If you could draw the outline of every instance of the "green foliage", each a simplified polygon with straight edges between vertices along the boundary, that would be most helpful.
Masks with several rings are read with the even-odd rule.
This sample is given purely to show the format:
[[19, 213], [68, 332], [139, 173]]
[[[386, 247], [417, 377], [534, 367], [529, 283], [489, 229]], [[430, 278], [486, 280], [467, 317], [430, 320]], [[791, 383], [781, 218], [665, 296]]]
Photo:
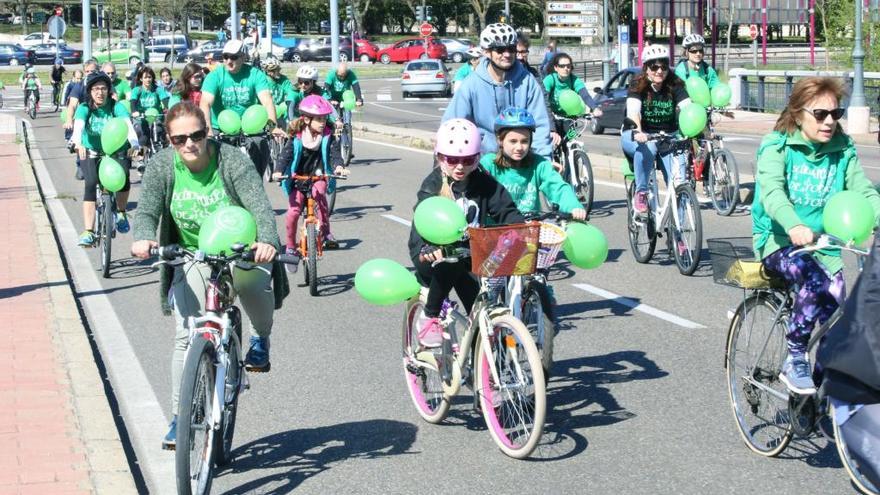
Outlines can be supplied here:
[[[828, 30], [825, 34], [825, 47], [833, 52], [831, 56], [833, 62], [844, 67], [852, 67], [852, 51], [854, 47], [854, 33], [855, 11], [853, 2], [849, 0], [818, 0], [817, 5], [817, 11], [820, 16], [823, 12], [828, 16], [824, 20]], [[862, 32], [863, 46], [865, 53], [865, 71], [880, 71], [880, 44], [876, 41], [880, 33], [880, 22], [873, 22], [869, 12], [862, 20]]]

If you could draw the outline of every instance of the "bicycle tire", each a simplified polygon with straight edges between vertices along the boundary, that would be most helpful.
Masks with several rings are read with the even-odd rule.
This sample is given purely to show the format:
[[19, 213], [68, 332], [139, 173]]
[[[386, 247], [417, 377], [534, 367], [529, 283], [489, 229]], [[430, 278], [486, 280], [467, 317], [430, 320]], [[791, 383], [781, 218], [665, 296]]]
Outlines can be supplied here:
[[28, 109], [27, 109], [30, 119], [33, 120], [36, 118], [36, 102], [35, 100], [32, 96], [28, 98]]
[[101, 244], [101, 266], [103, 278], [110, 278], [110, 268], [112, 253], [112, 240], [114, 227], [113, 202], [113, 198], [108, 194], [102, 194], [102, 224], [98, 225], [101, 230], [102, 243]]
[[[725, 357], [725, 367], [728, 389], [728, 395], [736, 424], [741, 437], [749, 449], [762, 456], [775, 457], [785, 450], [793, 436], [788, 403], [760, 388], [746, 381], [746, 376], [787, 397], [790, 393], [778, 377], [787, 352], [785, 337], [788, 318], [784, 313], [777, 321], [775, 317], [780, 304], [776, 298], [764, 293], [754, 293], [743, 301], [737, 309], [729, 326]], [[771, 327], [755, 330], [757, 324]], [[767, 349], [762, 353], [766, 341]]]
[[[679, 229], [675, 228], [672, 217], [668, 224], [668, 233], [673, 245], [673, 256], [681, 274], [689, 276], [695, 272], [700, 263], [702, 251], [702, 229], [701, 212], [696, 194], [688, 184], [682, 184], [676, 187], [676, 199], [680, 222]], [[682, 250], [679, 243], [683, 243], [686, 249]]]
[[575, 191], [587, 214], [591, 212], [594, 196], [594, 182], [593, 173], [589, 157], [585, 151], [581, 149], [577, 149], [573, 152], [572, 167], [572, 171], [575, 184]]
[[201, 334], [196, 332], [187, 352], [180, 392], [175, 457], [176, 477], [178, 494], [187, 495], [208, 493], [212, 484], [214, 445], [213, 439], [215, 432], [211, 424], [214, 388], [214, 345]]
[[232, 461], [232, 443], [234, 435], [238, 401], [244, 367], [241, 350], [241, 318], [238, 308], [233, 307], [229, 310], [231, 326], [235, 336], [230, 338], [227, 351], [228, 361], [225, 383], [225, 402], [221, 414], [220, 429], [214, 436], [214, 443], [213, 450], [215, 457], [215, 464], [222, 467]]
[[350, 164], [352, 157], [352, 137], [350, 124], [344, 124], [340, 139], [340, 149], [343, 162], [346, 167]]
[[317, 283], [317, 238], [316, 225], [310, 222], [307, 226], [307, 267], [307, 281], [309, 288], [309, 292], [311, 296], [318, 296]]
[[[441, 423], [447, 416], [451, 405], [449, 399], [444, 392], [442, 377], [438, 369], [437, 362], [433, 351], [422, 351], [418, 339], [418, 329], [416, 325], [416, 321], [424, 306], [424, 301], [419, 298], [414, 298], [406, 303], [402, 331], [403, 371], [408, 391], [417, 412], [426, 422], [433, 424]], [[413, 361], [417, 361], [423, 366], [415, 366]]]
[[708, 171], [708, 192], [714, 208], [721, 216], [729, 216], [735, 210], [739, 200], [739, 182], [738, 167], [735, 157], [728, 149], [715, 149]]
[[[858, 463], [850, 456], [845, 439], [840, 430], [839, 424], [832, 420], [835, 443], [837, 451], [844, 468], [853, 484], [860, 493], [868, 495], [880, 495], [880, 489], [862, 476], [859, 470]], [[835, 414], [833, 406], [829, 404], [829, 417], [834, 418]]]
[[[475, 355], [477, 362], [477, 377], [475, 388], [484, 420], [493, 439], [501, 451], [512, 458], [521, 459], [528, 457], [537, 445], [542, 435], [546, 412], [546, 391], [541, 358], [528, 331], [519, 320], [510, 315], [501, 315], [491, 318], [492, 333], [488, 340], [494, 360], [492, 366], [496, 367], [498, 377], [503, 383], [496, 383], [490, 368], [489, 350], [483, 348], [482, 340]], [[513, 359], [517, 364], [509, 368]]]
[[656, 246], [657, 238], [655, 234], [656, 230], [653, 225], [655, 219], [651, 213], [642, 221], [637, 221], [633, 204], [633, 200], [635, 193], [635, 183], [631, 182], [627, 190], [626, 200], [627, 208], [627, 223], [628, 237], [631, 251], [636, 261], [643, 264], [649, 262], [653, 256]]
[[328, 198], [328, 215], [332, 215], [334, 211], [337, 194], [337, 190], [339, 185], [337, 180], [334, 178], [330, 178], [328, 181], [328, 190], [327, 194]]
[[529, 280], [522, 290], [522, 322], [528, 330], [541, 357], [545, 381], [549, 381], [553, 362], [553, 353], [556, 330], [554, 324], [552, 300], [547, 286], [536, 280]]

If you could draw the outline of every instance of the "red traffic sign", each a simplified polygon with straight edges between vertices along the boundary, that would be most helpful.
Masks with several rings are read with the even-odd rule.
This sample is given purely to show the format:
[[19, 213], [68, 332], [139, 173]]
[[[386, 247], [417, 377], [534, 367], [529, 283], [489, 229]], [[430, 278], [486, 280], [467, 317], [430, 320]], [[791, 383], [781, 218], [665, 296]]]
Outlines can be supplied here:
[[426, 22], [420, 25], [420, 33], [422, 37], [427, 37], [431, 35], [433, 31], [433, 27], [430, 23]]
[[62, 16], [63, 12], [63, 6], [59, 5], [56, 5], [54, 9], [54, 14], [59, 17]]
[[758, 27], [756, 24], [752, 24], [749, 28], [749, 33], [751, 40], [755, 41], [758, 36]]

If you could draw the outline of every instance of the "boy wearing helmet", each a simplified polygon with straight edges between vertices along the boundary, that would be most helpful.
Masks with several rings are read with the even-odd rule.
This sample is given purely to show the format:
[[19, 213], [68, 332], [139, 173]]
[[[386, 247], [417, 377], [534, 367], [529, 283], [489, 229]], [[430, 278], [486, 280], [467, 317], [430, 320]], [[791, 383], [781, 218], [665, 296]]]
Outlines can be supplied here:
[[40, 92], [42, 88], [42, 85], [40, 80], [36, 73], [34, 68], [28, 68], [20, 85], [24, 91], [24, 96], [25, 108], [27, 105], [27, 101], [31, 93], [34, 93], [37, 106], [39, 109], [40, 96]]
[[[438, 195], [454, 200], [462, 210], [471, 226], [485, 225], [491, 222], [504, 224], [524, 222], [524, 218], [517, 208], [506, 189], [487, 173], [478, 166], [480, 154], [481, 139], [480, 130], [470, 121], [463, 119], [451, 119], [441, 124], [436, 136], [435, 157], [438, 164], [424, 180], [417, 194], [417, 205], [426, 199]], [[479, 291], [479, 284], [470, 272], [471, 260], [466, 258], [454, 263], [442, 263], [432, 266], [433, 262], [445, 257], [441, 248], [427, 243], [412, 226], [409, 240], [409, 252], [421, 284], [428, 288], [427, 300], [422, 313], [418, 316], [419, 340], [423, 348], [437, 347], [442, 343], [442, 338], [439, 316], [442, 304], [454, 287], [466, 312], [470, 312]], [[459, 241], [451, 247], [468, 245], [466, 241]]]
[[691, 77], [698, 77], [704, 79], [710, 89], [711, 89], [720, 82], [716, 72], [709, 64], [704, 61], [705, 43], [705, 39], [699, 34], [692, 33], [686, 36], [683, 41], [683, 59], [675, 66], [675, 75], [684, 81]]
[[551, 155], [550, 122], [546, 107], [542, 86], [515, 58], [517, 35], [511, 26], [504, 24], [490, 24], [481, 33], [480, 42], [485, 58], [478, 65], [473, 76], [465, 79], [449, 104], [442, 118], [444, 122], [454, 118], [468, 119], [477, 125], [482, 137], [481, 152], [486, 153], [497, 151], [497, 143], [494, 136], [494, 118], [504, 109], [510, 107], [525, 108], [536, 118], [537, 126], [534, 135], [533, 146], [536, 153], [549, 159]]
[[474, 72], [480, 61], [482, 54], [480, 50], [476, 48], [471, 48], [467, 50], [468, 59], [467, 63], [463, 64], [456, 72], [453, 81], [453, 93], [456, 92], [465, 78]]

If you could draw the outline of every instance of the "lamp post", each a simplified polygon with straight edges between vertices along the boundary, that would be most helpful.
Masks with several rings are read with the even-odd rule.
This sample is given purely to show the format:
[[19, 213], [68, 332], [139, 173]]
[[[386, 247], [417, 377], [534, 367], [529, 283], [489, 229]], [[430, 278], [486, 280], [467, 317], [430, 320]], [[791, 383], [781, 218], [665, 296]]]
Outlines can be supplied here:
[[869, 132], [870, 111], [865, 99], [863, 78], [864, 72], [864, 63], [865, 53], [862, 44], [862, 22], [863, 0], [855, 0], [854, 45], [852, 54], [853, 64], [853, 86], [847, 114], [847, 133], [852, 134], [863, 134]]

